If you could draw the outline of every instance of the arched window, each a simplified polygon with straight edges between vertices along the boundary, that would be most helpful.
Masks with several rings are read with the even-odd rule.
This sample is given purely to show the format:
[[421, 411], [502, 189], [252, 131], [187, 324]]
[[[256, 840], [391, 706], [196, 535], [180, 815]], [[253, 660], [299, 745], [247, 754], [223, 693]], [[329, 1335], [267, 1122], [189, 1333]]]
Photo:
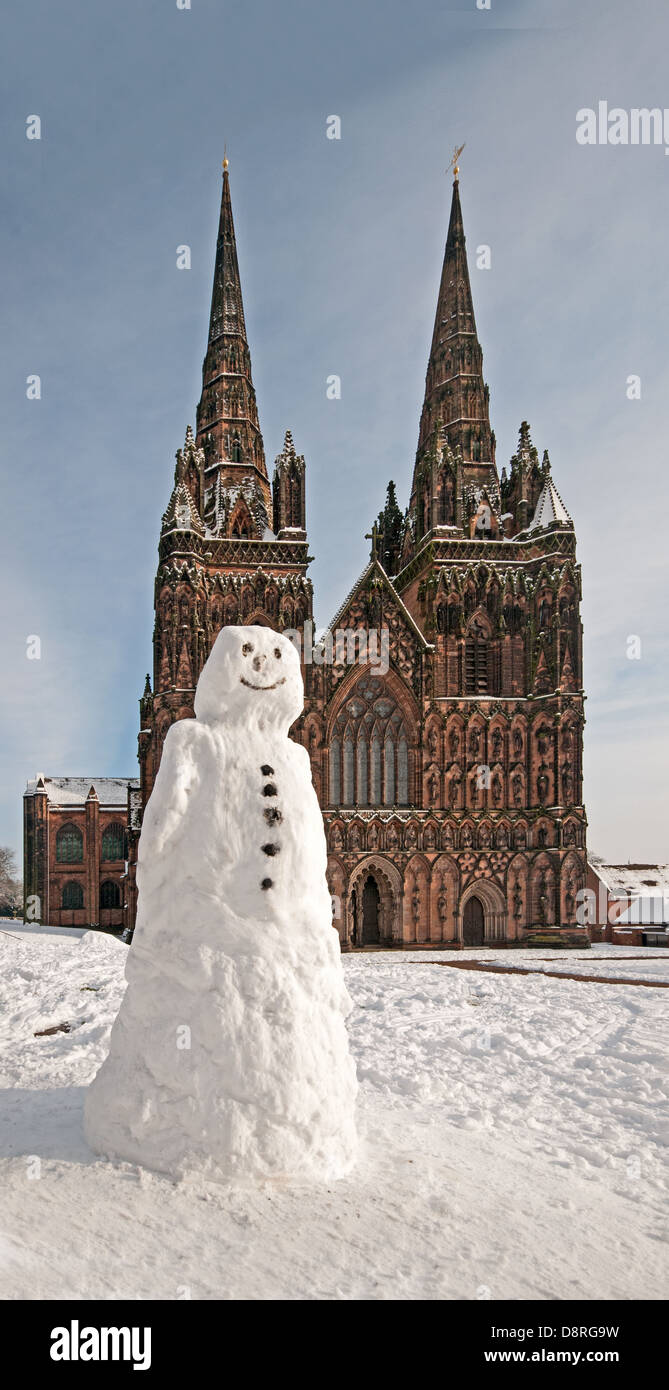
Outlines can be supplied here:
[[126, 860], [126, 835], [125, 828], [122, 823], [116, 822], [107, 826], [103, 832], [101, 846], [101, 857], [103, 862]]
[[359, 733], [357, 748], [357, 804], [362, 806], [366, 805], [368, 801], [367, 788], [367, 741], [363, 733]]
[[242, 457], [241, 446], [239, 434], [236, 432], [233, 438], [231, 454], [233, 462], [242, 462]]
[[364, 675], [359, 680], [337, 717], [330, 739], [330, 804], [348, 806], [409, 805], [409, 738], [400, 709], [392, 692], [380, 677]]
[[241, 512], [237, 517], [232, 526], [232, 538], [248, 539], [252, 539], [252, 528], [250, 519], [247, 513]]
[[336, 805], [341, 802], [341, 789], [340, 760], [341, 752], [339, 738], [335, 738], [331, 741], [330, 750], [330, 800], [331, 804]]
[[439, 519], [442, 524], [448, 524], [452, 523], [453, 517], [453, 480], [452, 475], [449, 469], [445, 468], [442, 472], [439, 505]]
[[401, 736], [398, 745], [398, 804], [403, 805], [407, 805], [409, 800], [408, 791], [408, 744], [405, 736]]
[[391, 806], [395, 801], [395, 769], [394, 746], [391, 735], [387, 732], [385, 741], [384, 754], [385, 771], [384, 788], [384, 803]]
[[465, 645], [465, 685], [467, 694], [489, 693], [490, 684], [489, 661], [489, 644], [484, 636], [477, 634], [467, 638]]
[[288, 505], [287, 509], [288, 517], [288, 525], [298, 529], [301, 525], [301, 491], [300, 478], [296, 467], [292, 465], [288, 477]]
[[381, 743], [378, 733], [375, 732], [371, 744], [371, 804], [378, 805], [381, 799]]
[[68, 910], [75, 910], [83, 908], [84, 904], [83, 888], [80, 883], [75, 882], [71, 882], [64, 885], [62, 892], [61, 908]]
[[56, 839], [56, 862], [65, 863], [83, 862], [83, 836], [81, 831], [75, 824], [67, 824], [59, 829]]
[[350, 731], [347, 729], [344, 741], [343, 784], [343, 805], [350, 805], [354, 803], [354, 765], [353, 740]]
[[121, 905], [120, 890], [120, 885], [116, 882], [109, 880], [102, 882], [100, 888], [100, 908], [119, 908]]

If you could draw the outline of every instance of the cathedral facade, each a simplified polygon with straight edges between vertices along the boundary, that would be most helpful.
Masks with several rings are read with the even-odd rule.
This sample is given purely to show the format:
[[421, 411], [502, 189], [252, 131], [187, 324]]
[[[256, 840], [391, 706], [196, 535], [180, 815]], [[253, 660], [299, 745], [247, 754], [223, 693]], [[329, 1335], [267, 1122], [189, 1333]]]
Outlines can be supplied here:
[[132, 925], [136, 906], [134, 870], [141, 815], [155, 780], [166, 732], [175, 719], [192, 717], [196, 681], [219, 629], [227, 623], [262, 623], [291, 634], [302, 648], [306, 702], [292, 735], [307, 748], [326, 827], [334, 918], [344, 950], [377, 945], [510, 943], [535, 937], [576, 939], [577, 892], [586, 884], [586, 819], [582, 795], [583, 694], [580, 577], [573, 524], [553, 482], [548, 454], [540, 461], [525, 422], [510, 467], [498, 475], [468, 270], [456, 173], [408, 510], [400, 513], [392, 486], [373, 532], [370, 560], [319, 644], [314, 645], [305, 506], [305, 462], [288, 431], [269, 480], [258, 417], [245, 324], [228, 176], [225, 164], [209, 330], [195, 434], [188, 428], [161, 529], [156, 583], [153, 671], [140, 702], [140, 810], [130, 823], [126, 915]]

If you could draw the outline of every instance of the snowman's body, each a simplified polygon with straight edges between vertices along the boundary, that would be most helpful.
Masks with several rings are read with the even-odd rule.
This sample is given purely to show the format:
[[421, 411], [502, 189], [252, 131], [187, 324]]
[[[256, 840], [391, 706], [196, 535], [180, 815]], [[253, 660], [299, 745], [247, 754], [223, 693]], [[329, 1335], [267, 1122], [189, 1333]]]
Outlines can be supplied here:
[[175, 1174], [196, 1168], [215, 1177], [338, 1176], [350, 1167], [355, 1155], [355, 1068], [349, 1053], [344, 1019], [350, 1008], [325, 876], [326, 852], [322, 818], [311, 780], [308, 753], [286, 735], [304, 700], [298, 658], [292, 644], [267, 628], [223, 628], [197, 686], [195, 720], [178, 721], [168, 733], [155, 786], [145, 814], [138, 859], [139, 907], [137, 925], [127, 965], [128, 988], [112, 1032], [109, 1055], [88, 1092], [85, 1130], [94, 1149]]

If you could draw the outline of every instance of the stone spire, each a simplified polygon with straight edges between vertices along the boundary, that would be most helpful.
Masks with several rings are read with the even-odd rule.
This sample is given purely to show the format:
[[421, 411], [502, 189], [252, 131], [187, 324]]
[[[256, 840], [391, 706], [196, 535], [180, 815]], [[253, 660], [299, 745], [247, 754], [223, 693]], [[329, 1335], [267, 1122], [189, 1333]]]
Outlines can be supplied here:
[[206, 471], [212, 481], [211, 468], [223, 463], [230, 479], [251, 472], [264, 481], [269, 506], [269, 487], [252, 377], [250, 352], [247, 340], [226, 158], [224, 162], [222, 192], [209, 327], [208, 346], [203, 365], [203, 389], [197, 412], [197, 446], [204, 450]]
[[306, 539], [305, 478], [305, 460], [303, 455], [297, 456], [291, 431], [287, 429], [285, 433], [283, 449], [275, 461], [273, 481], [273, 524], [276, 535], [281, 539], [289, 538]]
[[480, 485], [489, 481], [491, 467], [494, 471], [494, 439], [489, 425], [488, 389], [483, 380], [481, 348], [477, 336], [467, 258], [457, 175], [453, 184], [452, 204], [426, 381], [412, 494], [415, 500], [417, 475], [426, 456], [444, 449], [462, 461], [462, 483]]

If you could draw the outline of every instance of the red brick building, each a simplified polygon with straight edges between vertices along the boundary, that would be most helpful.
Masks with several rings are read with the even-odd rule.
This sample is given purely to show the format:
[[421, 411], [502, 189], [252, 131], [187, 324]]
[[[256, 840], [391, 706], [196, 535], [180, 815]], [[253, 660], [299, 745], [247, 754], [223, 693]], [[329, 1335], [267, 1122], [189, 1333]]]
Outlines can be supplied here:
[[[583, 710], [580, 581], [573, 524], [553, 482], [547, 453], [540, 462], [525, 422], [508, 472], [498, 475], [468, 271], [457, 176], [453, 196], [408, 511], [403, 519], [391, 496], [374, 532], [371, 559], [331, 625], [325, 645], [310, 655], [312, 603], [305, 511], [305, 465], [288, 431], [269, 486], [245, 327], [228, 176], [225, 167], [208, 340], [195, 436], [188, 430], [161, 530], [156, 587], [153, 677], [142, 695], [139, 746], [142, 805], [150, 795], [167, 729], [175, 718], [192, 717], [195, 683], [216, 634], [225, 623], [261, 623], [300, 634], [305, 644], [306, 709], [292, 732], [308, 749], [328, 835], [330, 883], [342, 945], [509, 942], [529, 932], [575, 929], [576, 895], [585, 882], [586, 821], [581, 788]], [[130, 830], [130, 877], [138, 832]], [[367, 659], [348, 660], [357, 642]]]
[[122, 927], [127, 919], [126, 893], [129, 819], [135, 815], [139, 794], [139, 779], [48, 777], [41, 775], [29, 781], [24, 796], [24, 914], [29, 921], [40, 921], [59, 926], [83, 926]]
[[586, 884], [588, 892], [581, 913], [592, 941], [622, 945], [645, 946], [669, 946], [669, 865], [644, 864], [640, 863], [610, 864], [594, 858], [588, 862]]

